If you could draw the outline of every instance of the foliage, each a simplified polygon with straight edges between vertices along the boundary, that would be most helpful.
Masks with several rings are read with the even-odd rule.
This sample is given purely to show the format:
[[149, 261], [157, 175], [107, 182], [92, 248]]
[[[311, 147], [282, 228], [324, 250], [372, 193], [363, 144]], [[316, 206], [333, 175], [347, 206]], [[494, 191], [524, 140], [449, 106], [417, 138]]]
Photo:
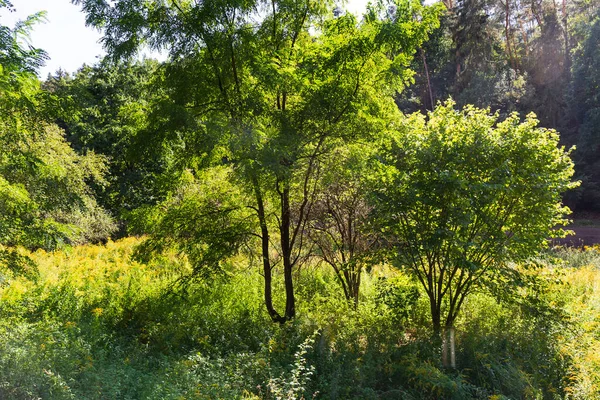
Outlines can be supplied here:
[[[547, 0], [532, 1], [496, 0], [441, 0], [447, 10], [442, 16], [440, 27], [435, 30], [412, 60], [411, 66], [415, 73], [415, 83], [398, 97], [399, 107], [406, 112], [431, 110], [437, 101], [444, 100], [450, 95], [462, 106], [469, 104], [482, 108], [489, 107], [505, 116], [514, 110], [524, 114], [535, 112], [542, 126], [555, 129], [561, 133], [561, 142], [569, 146], [577, 145], [580, 150], [574, 154], [578, 178], [582, 181], [581, 190], [566, 195], [567, 203], [577, 212], [596, 210], [598, 203], [596, 199], [599, 179], [597, 157], [594, 149], [594, 113], [584, 118], [597, 93], [592, 77], [597, 68], [589, 56], [598, 42], [591, 34], [600, 9], [597, 1], [569, 1], [555, 2]], [[583, 57], [585, 47], [588, 55]]]
[[149, 135], [159, 136], [149, 128], [149, 111], [162, 99], [160, 66], [156, 61], [147, 60], [136, 62], [112, 62], [107, 57], [93, 66], [84, 66], [72, 75], [59, 71], [44, 82], [44, 89], [52, 94], [60, 106], [53, 110], [58, 125], [64, 128], [69, 142], [78, 154], [95, 153], [106, 157], [107, 165], [106, 182], [91, 186], [100, 205], [122, 221], [127, 218], [129, 212], [143, 205], [152, 205], [164, 198], [165, 194], [170, 187], [168, 178], [163, 176], [170, 163], [168, 155], [163, 152], [158, 138], [149, 141]]
[[582, 45], [574, 64], [574, 75], [573, 84], [574, 100], [573, 109], [580, 124], [579, 131], [577, 158], [578, 163], [578, 173], [582, 178], [583, 185], [581, 190], [578, 194], [580, 204], [587, 208], [593, 209], [597, 207], [600, 194], [599, 185], [600, 181], [597, 156], [600, 143], [600, 93], [598, 89], [600, 80], [598, 69], [600, 65], [600, 13], [591, 27], [589, 35]]
[[[193, 281], [183, 288], [175, 282], [192, 267], [172, 252], [145, 265], [129, 259], [140, 240], [131, 238], [101, 246], [79, 246], [66, 251], [48, 253], [41, 250], [29, 255], [39, 266], [40, 278], [35, 282], [17, 278], [0, 290], [0, 350], [0, 397], [23, 399], [39, 397], [88, 399], [111, 398], [177, 399], [257, 398], [274, 399], [281, 390], [293, 390], [295, 398], [356, 399], [413, 399], [566, 398], [595, 398], [600, 387], [600, 364], [596, 361], [599, 263], [598, 250], [549, 252], [536, 273], [553, 275], [553, 271], [562, 271], [561, 283], [552, 280], [536, 303], [564, 310], [570, 318], [555, 321], [516, 303], [500, 303], [482, 292], [469, 297], [457, 322], [457, 346], [461, 354], [456, 373], [440, 368], [436, 350], [430, 346], [427, 297], [420, 295], [400, 324], [388, 314], [394, 309], [381, 305], [381, 285], [372, 274], [364, 274], [362, 301], [356, 309], [337, 294], [338, 284], [331, 270], [304, 272], [298, 278], [299, 318], [284, 326], [271, 324], [260, 303], [262, 277], [241, 258], [230, 259], [237, 272], [230, 280]], [[411, 293], [408, 277], [383, 269], [372, 272], [387, 279], [391, 293]], [[588, 267], [570, 267], [585, 257]]]
[[368, 194], [367, 176], [370, 174], [371, 160], [374, 154], [375, 148], [363, 143], [337, 149], [323, 165], [321, 175], [321, 186], [316, 190], [306, 230], [311, 243], [315, 246], [315, 255], [334, 270], [342, 287], [346, 299], [358, 305], [362, 271], [371, 268], [372, 264], [376, 263], [383, 244], [380, 236], [371, 226], [370, 216], [372, 209], [367, 200]]
[[[87, 23], [104, 28], [104, 44], [115, 57], [132, 55], [145, 43], [156, 49], [168, 49], [173, 61], [165, 71], [169, 98], [157, 110], [155, 119], [160, 126], [183, 137], [186, 150], [181, 166], [196, 170], [208, 164], [233, 163], [237, 182], [245, 191], [255, 213], [255, 235], [260, 237], [265, 283], [265, 304], [272, 320], [282, 323], [295, 317], [293, 272], [305, 257], [305, 228], [319, 179], [319, 171], [324, 158], [343, 145], [384, 131], [388, 119], [399, 117], [392, 96], [409, 82], [412, 72], [407, 68], [411, 56], [437, 22], [435, 7], [424, 7], [416, 1], [399, 2], [393, 15], [387, 15], [381, 4], [370, 8], [361, 22], [351, 14], [333, 16], [332, 4], [308, 1], [304, 5], [286, 1], [212, 2], [141, 2], [124, 0], [117, 3], [77, 0], [87, 15]], [[284, 272], [286, 303], [283, 313], [274, 308], [272, 298], [272, 273], [280, 258]]]
[[420, 296], [419, 288], [413, 283], [409, 282], [401, 277], [388, 278], [386, 277], [380, 277], [376, 283], [376, 301], [381, 308], [386, 307], [391, 315], [392, 322], [397, 326], [401, 326], [407, 323], [416, 310], [416, 306]]
[[306, 355], [313, 347], [315, 341], [314, 337], [308, 337], [299, 347], [298, 351], [294, 355], [295, 361], [291, 372], [289, 376], [271, 377], [268, 383], [268, 387], [270, 394], [275, 400], [294, 399], [301, 399], [315, 370], [315, 366], [307, 366]]
[[188, 174], [188, 181], [183, 183], [169, 198], [149, 212], [142, 210], [138, 212], [144, 220], [150, 219], [140, 230], [153, 233], [139, 248], [139, 256], [147, 260], [170, 249], [177, 249], [182, 255], [187, 256], [193, 266], [193, 271], [196, 276], [209, 276], [215, 273], [223, 273], [221, 263], [241, 250], [242, 246], [248, 243], [252, 229], [250, 210], [243, 206], [245, 202], [244, 194], [228, 179], [233, 172], [229, 167], [215, 167], [202, 171], [196, 178]]
[[[60, 71], [41, 86], [35, 74], [47, 55], [26, 41], [31, 27], [45, 15], [37, 14], [11, 28], [0, 27], [0, 398], [115, 399], [319, 398], [330, 399], [583, 399], [600, 397], [599, 323], [599, 248], [540, 250], [565, 222], [560, 197], [572, 184], [573, 165], [555, 130], [540, 129], [533, 115], [521, 120], [512, 110], [538, 110], [542, 125], [562, 128], [564, 143], [580, 143], [577, 171], [585, 181], [577, 206], [594, 207], [597, 92], [598, 6], [593, 2], [563, 2], [561, 10], [553, 1], [448, 0], [428, 8], [417, 1], [375, 2], [360, 19], [329, 2], [274, 0], [224, 1], [72, 0], [83, 7], [89, 24], [102, 29], [109, 57], [70, 76]], [[452, 371], [440, 362], [439, 336], [430, 333], [455, 329], [459, 361]], [[456, 112], [451, 101], [427, 114], [402, 115], [399, 108], [425, 110], [452, 93], [460, 104], [489, 105], [496, 113], [470, 106]], [[132, 62], [130, 57], [144, 45], [170, 53], [168, 62]], [[113, 220], [103, 208], [118, 218], [120, 230], [150, 235], [112, 242]], [[0, 0], [0, 8], [13, 8], [8, 0]]]
[[[577, 184], [570, 182], [573, 171], [573, 164], [564, 148], [557, 147], [559, 137], [555, 132], [536, 127], [537, 122], [531, 114], [522, 124], [515, 113], [502, 122], [485, 110], [467, 107], [460, 111], [454, 111], [454, 103], [449, 102], [425, 116], [421, 114], [414, 114], [398, 128], [399, 132], [386, 143], [381, 168], [381, 186], [375, 189], [376, 206], [382, 228], [390, 240], [395, 240], [392, 260], [415, 277], [427, 293], [430, 302], [433, 327], [437, 333], [442, 327], [451, 328], [467, 296], [474, 290], [494, 283], [499, 277], [520, 275], [510, 263], [526, 261], [546, 245], [546, 238], [561, 234], [553, 227], [566, 222], [562, 217], [568, 210], [561, 205], [561, 193]], [[503, 281], [501, 290], [505, 292], [514, 288], [510, 281]]]
[[45, 53], [31, 47], [27, 49], [22, 47], [21, 40], [26, 37], [32, 24], [39, 19], [40, 15], [29, 18], [12, 29], [2, 26], [0, 38], [0, 57], [3, 61], [0, 70], [0, 88], [3, 94], [0, 100], [0, 146], [3, 150], [0, 157], [0, 244], [6, 246], [23, 245], [32, 248], [38, 247], [55, 248], [63, 243], [78, 243], [106, 238], [112, 230], [112, 222], [107, 214], [98, 207], [88, 188], [89, 181], [103, 182], [103, 160], [92, 153], [78, 156], [68, 145], [61, 130], [56, 126], [48, 123], [44, 110], [53, 100], [42, 92], [33, 70], [43, 62]]

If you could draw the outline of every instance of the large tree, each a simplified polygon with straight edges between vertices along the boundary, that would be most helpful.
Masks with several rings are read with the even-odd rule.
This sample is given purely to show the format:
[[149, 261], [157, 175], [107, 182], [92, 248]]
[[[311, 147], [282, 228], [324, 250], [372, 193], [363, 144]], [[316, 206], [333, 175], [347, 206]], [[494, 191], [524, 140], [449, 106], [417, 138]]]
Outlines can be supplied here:
[[[273, 321], [284, 322], [295, 316], [293, 273], [305, 250], [305, 229], [314, 198], [322, 159], [344, 143], [386, 129], [386, 119], [398, 116], [392, 96], [410, 80], [411, 72], [407, 66], [415, 50], [426, 38], [427, 32], [438, 23], [434, 8], [422, 7], [418, 1], [399, 2], [395, 9], [371, 6], [361, 21], [351, 14], [334, 16], [333, 2], [280, 0], [276, 1], [249, 1], [229, 0], [204, 2], [183, 0], [163, 1], [137, 1], [74, 0], [87, 12], [88, 23], [104, 29], [104, 43], [114, 56], [132, 54], [143, 44], [169, 52], [172, 62], [167, 74], [167, 83], [171, 91], [171, 104], [164, 104], [169, 116], [156, 120], [180, 137], [186, 137], [186, 159], [190, 168], [217, 161], [229, 163], [248, 198], [247, 206], [254, 211], [261, 252], [266, 308]], [[273, 270], [279, 263], [283, 268], [285, 291], [285, 311], [277, 312], [272, 299]]]
[[[452, 102], [448, 102], [427, 115], [414, 114], [401, 125], [397, 134], [385, 141], [380, 178], [375, 185], [375, 199], [382, 229], [394, 245], [391, 260], [411, 274], [421, 284], [429, 299], [432, 325], [434, 333], [453, 332], [455, 321], [466, 299], [474, 290], [492, 288], [502, 281], [520, 275], [514, 263], [527, 261], [547, 245], [547, 239], [561, 233], [556, 227], [565, 224], [564, 216], [569, 210], [561, 205], [561, 194], [572, 186], [573, 164], [564, 148], [558, 147], [558, 136], [555, 131], [539, 128], [534, 115], [529, 115], [523, 123], [515, 113], [500, 123], [496, 114], [469, 106], [457, 112]], [[510, 292], [512, 286], [500, 284], [503, 292]]]

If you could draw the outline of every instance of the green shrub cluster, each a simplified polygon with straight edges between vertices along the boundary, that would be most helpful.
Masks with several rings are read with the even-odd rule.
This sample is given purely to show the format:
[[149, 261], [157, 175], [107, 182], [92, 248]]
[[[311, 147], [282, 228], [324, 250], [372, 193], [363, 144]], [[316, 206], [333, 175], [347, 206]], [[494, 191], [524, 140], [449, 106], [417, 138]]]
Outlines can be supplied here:
[[[599, 345], [600, 301], [600, 255], [596, 249], [555, 251], [544, 258], [545, 266], [536, 273], [557, 277], [534, 301], [523, 291], [523, 301], [503, 302], [482, 293], [470, 298], [457, 325], [457, 370], [446, 370], [439, 364], [440, 354], [428, 322], [428, 301], [407, 278], [381, 266], [365, 277], [361, 301], [357, 308], [341, 296], [339, 284], [329, 269], [307, 268], [298, 272], [299, 317], [284, 325], [273, 324], [262, 306], [261, 276], [242, 258], [231, 260], [228, 267], [237, 273], [209, 280], [181, 281], [189, 266], [172, 253], [145, 265], [129, 258], [139, 240], [130, 238], [103, 246], [82, 246], [55, 253], [39, 251], [30, 255], [39, 265], [40, 275], [36, 282], [15, 277], [0, 293], [0, 398], [21, 399], [301, 399], [591, 399], [600, 395], [600, 358], [594, 349]], [[533, 304], [542, 304], [561, 313], [537, 312]]]

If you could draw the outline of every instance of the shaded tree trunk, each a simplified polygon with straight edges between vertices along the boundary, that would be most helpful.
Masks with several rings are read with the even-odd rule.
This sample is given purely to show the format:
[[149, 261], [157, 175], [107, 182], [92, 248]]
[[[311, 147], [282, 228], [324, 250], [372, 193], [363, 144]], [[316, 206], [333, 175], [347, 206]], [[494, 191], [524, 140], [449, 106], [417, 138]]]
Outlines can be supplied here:
[[510, 28], [510, 0], [506, 0], [505, 7], [505, 32], [506, 48], [507, 54], [509, 58], [510, 64], [512, 69], [516, 71], [517, 67], [513, 53], [511, 41]]
[[435, 106], [433, 95], [429, 71], [426, 59], [425, 54], [422, 48], [420, 48], [420, 52], [424, 67], [427, 83], [429, 97], [431, 108], [432, 112]]
[[256, 211], [258, 216], [261, 230], [261, 249], [263, 264], [264, 294], [265, 305], [268, 313], [273, 322], [283, 323], [287, 320], [279, 314], [274, 308], [272, 298], [272, 268], [269, 255], [269, 251], [270, 247], [269, 242], [269, 233], [266, 219], [262, 194], [257, 178], [253, 175], [252, 179], [254, 190], [255, 198], [257, 205]]
[[289, 186], [286, 185], [281, 194], [281, 224], [280, 228], [281, 236], [281, 245], [284, 269], [284, 276], [286, 299], [286, 303], [284, 320], [289, 320], [295, 317], [295, 302], [292, 270], [293, 266], [292, 257], [291, 230], [291, 216], [289, 200], [290, 195], [289, 190]]
[[562, 14], [563, 30], [565, 53], [565, 59], [564, 68], [567, 78], [570, 77], [570, 72], [572, 63], [570, 51], [569, 35], [568, 26], [568, 15], [566, 3], [566, 0], [563, 0], [562, 5]]
[[442, 342], [442, 365], [446, 368], [450, 368], [455, 369], [456, 367], [455, 336], [455, 329], [452, 325], [444, 328]]

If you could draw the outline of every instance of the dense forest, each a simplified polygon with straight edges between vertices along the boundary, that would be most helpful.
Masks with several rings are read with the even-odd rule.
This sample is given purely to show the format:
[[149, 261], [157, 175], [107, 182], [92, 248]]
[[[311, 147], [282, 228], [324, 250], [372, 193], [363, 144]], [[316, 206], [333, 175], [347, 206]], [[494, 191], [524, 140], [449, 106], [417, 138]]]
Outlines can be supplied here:
[[[342, 2], [303, 0], [72, 0], [86, 16], [87, 25], [100, 29], [107, 56], [70, 74], [59, 70], [41, 79], [37, 74], [49, 56], [28, 39], [45, 14], [42, 10], [13, 26], [0, 25], [0, 399], [600, 399], [600, 241], [565, 240], [573, 226], [600, 230], [600, 4], [595, 0], [445, 0], [431, 4], [417, 0], [373, 1], [360, 16], [347, 12]], [[164, 62], [138, 56], [149, 48], [165, 56]], [[19, 2], [0, 0], [0, 9], [13, 10]]]

